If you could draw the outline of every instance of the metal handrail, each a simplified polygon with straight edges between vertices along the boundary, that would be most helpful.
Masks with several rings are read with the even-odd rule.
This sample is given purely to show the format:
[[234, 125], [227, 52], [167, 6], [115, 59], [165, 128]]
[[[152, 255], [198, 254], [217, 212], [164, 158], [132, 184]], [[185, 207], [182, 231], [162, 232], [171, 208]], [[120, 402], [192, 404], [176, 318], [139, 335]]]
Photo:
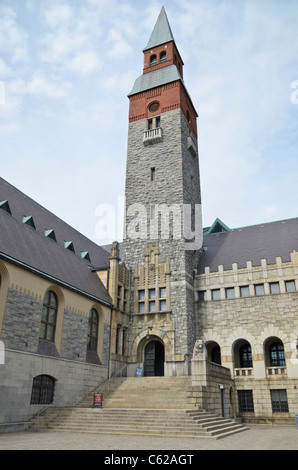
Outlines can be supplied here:
[[58, 402], [58, 405], [56, 404], [53, 403], [46, 406], [39, 411], [36, 417], [36, 432], [38, 432], [39, 428], [39, 419], [42, 413], [47, 412], [47, 418], [46, 416], [47, 422], [47, 426], [48, 424], [48, 412], [49, 408], [58, 408], [58, 415], [56, 416], [60, 416], [60, 406]]
[[109, 393], [110, 387], [110, 383], [111, 383], [113, 379], [117, 378], [118, 374], [122, 373], [121, 374], [121, 382], [122, 384], [123, 372], [125, 368], [126, 370], [128, 366], [127, 364], [124, 366], [112, 375], [103, 385], [106, 384], [108, 388], [108, 395]]

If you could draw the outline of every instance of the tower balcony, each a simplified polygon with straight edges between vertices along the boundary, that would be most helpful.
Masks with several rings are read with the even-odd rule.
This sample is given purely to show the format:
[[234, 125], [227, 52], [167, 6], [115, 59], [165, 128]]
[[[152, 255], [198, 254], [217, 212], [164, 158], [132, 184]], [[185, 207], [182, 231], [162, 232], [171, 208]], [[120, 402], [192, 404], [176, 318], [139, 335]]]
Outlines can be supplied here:
[[197, 143], [192, 131], [188, 137], [188, 138], [187, 142], [188, 148], [192, 155], [195, 156], [197, 155]]
[[145, 146], [152, 145], [154, 144], [162, 141], [162, 128], [160, 127], [157, 128], [145, 131], [143, 135], [143, 142]]

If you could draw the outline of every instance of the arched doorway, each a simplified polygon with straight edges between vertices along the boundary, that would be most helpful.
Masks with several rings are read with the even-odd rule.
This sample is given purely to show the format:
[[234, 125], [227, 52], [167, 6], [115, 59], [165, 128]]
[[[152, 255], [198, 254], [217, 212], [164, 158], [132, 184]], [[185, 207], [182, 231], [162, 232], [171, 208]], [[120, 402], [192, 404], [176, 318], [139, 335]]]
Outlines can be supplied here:
[[164, 365], [165, 355], [164, 346], [162, 342], [157, 340], [152, 340], [145, 346], [144, 355], [144, 376], [164, 376]]

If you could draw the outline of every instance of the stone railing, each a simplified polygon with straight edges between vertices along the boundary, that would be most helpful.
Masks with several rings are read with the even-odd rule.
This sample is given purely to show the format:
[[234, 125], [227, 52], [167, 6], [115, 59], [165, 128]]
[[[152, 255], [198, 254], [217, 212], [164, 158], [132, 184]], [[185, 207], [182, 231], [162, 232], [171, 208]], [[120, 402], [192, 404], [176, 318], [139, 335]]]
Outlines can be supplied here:
[[162, 141], [162, 128], [159, 127], [159, 128], [152, 129], [144, 132], [143, 137], [143, 142], [145, 146], [154, 144]]
[[287, 375], [286, 367], [274, 366], [276, 367], [266, 367], [266, 372], [267, 376], [272, 376], [279, 375], [277, 376], [283, 375]]
[[253, 368], [236, 368], [235, 367], [234, 372], [235, 377], [246, 377], [253, 376]]

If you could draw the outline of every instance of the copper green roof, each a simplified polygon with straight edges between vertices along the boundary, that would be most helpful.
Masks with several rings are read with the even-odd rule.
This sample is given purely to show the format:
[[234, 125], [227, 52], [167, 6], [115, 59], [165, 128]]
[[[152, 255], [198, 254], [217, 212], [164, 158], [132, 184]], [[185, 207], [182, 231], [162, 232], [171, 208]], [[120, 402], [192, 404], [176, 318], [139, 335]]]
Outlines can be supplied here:
[[174, 41], [174, 37], [167, 17], [164, 7], [163, 6], [152, 33], [148, 43], [144, 50], [144, 51], [166, 43], [172, 41]]
[[130, 96], [153, 88], [169, 83], [180, 80], [182, 81], [181, 76], [175, 64], [170, 66], [164, 67], [142, 75], [136, 80], [132, 90], [131, 91], [128, 96]]

